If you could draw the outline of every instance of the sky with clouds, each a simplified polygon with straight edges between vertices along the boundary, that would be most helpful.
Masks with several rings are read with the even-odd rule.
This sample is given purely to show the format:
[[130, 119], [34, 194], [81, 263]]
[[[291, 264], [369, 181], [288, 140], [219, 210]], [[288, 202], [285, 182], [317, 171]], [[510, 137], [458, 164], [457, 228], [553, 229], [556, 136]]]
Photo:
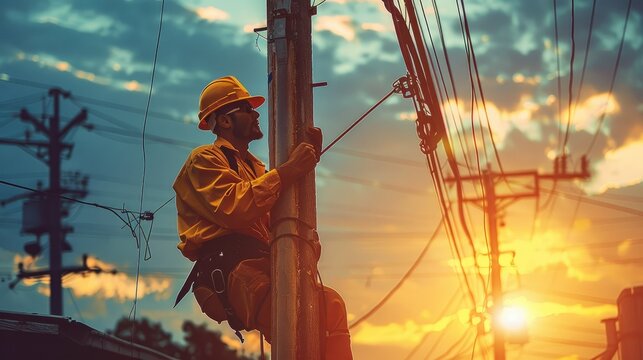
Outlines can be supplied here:
[[[643, 3], [633, 1], [613, 92], [608, 94], [619, 47], [628, 0], [597, 1], [589, 53], [586, 46], [593, 1], [575, 1], [575, 62], [571, 72], [571, 1], [556, 1], [557, 23], [551, 1], [465, 1], [486, 105], [486, 115], [472, 101], [467, 59], [455, 1], [437, 0], [423, 4], [438, 64], [450, 96], [441, 104], [457, 156], [477, 164], [476, 146], [482, 166], [487, 162], [498, 171], [488, 133], [491, 128], [504, 170], [551, 172], [567, 119], [572, 119], [567, 146], [571, 168], [579, 170], [581, 155], [588, 155], [592, 176], [588, 181], [542, 182], [543, 189], [556, 189], [555, 195], [521, 200], [502, 210], [500, 227], [505, 303], [527, 308], [529, 343], [507, 346], [511, 358], [586, 359], [601, 352], [604, 341], [601, 319], [616, 316], [615, 300], [622, 289], [643, 284], [640, 221], [643, 198], [643, 38]], [[55, 85], [71, 92], [60, 108], [65, 122], [86, 107], [93, 130], [77, 128], [66, 139], [75, 145], [71, 156], [63, 161], [63, 170], [90, 176], [87, 201], [138, 210], [143, 168], [141, 135], [159, 27], [160, 0], [54, 0], [20, 1], [0, 0], [0, 139], [43, 138], [15, 116], [22, 107], [39, 118], [52, 109], [46, 90]], [[417, 143], [413, 102], [395, 94], [323, 157], [317, 168], [318, 226], [324, 249], [319, 267], [326, 283], [345, 296], [350, 322], [368, 311], [398, 282], [428, 242], [441, 217], [434, 186]], [[267, 95], [267, 43], [252, 30], [265, 25], [265, 3], [257, 1], [166, 0], [146, 134], [146, 172], [144, 209], [155, 210], [173, 195], [171, 183], [191, 148], [213, 141], [210, 134], [196, 129], [199, 92], [213, 78], [233, 74], [253, 93]], [[314, 89], [314, 122], [323, 129], [326, 144], [392, 88], [391, 83], [406, 73], [389, 13], [379, 0], [326, 0], [313, 19], [313, 80], [328, 82], [328, 86]], [[435, 358], [451, 348], [470, 357], [478, 319], [471, 318], [472, 304], [465, 295], [462, 272], [444, 231], [440, 231], [414, 273], [377, 313], [351, 330], [356, 359]], [[113, 327], [117, 319], [130, 313], [136, 288], [137, 244], [111, 213], [100, 209], [73, 205], [65, 222], [75, 228], [66, 238], [74, 250], [64, 254], [64, 265], [79, 265], [85, 252], [89, 263], [119, 272], [65, 276], [65, 314], [101, 330]], [[179, 337], [182, 320], [208, 322], [190, 298], [172, 310], [174, 297], [191, 265], [176, 249], [175, 211], [172, 202], [157, 212], [149, 245], [151, 259], [141, 262], [137, 314], [159, 321]], [[24, 281], [11, 291], [7, 286], [21, 262], [28, 270], [47, 266], [47, 254], [34, 260], [27, 256], [22, 247], [34, 237], [21, 234], [21, 200], [0, 206], [0, 310], [48, 313], [48, 279]], [[32, 154], [14, 146], [0, 146], [1, 179], [29, 187], [46, 184], [47, 167]], [[485, 258], [484, 216], [472, 205], [466, 209], [478, 255], [462, 244], [464, 269], [473, 283], [475, 260]], [[480, 334], [475, 358], [490, 357], [491, 336]], [[251, 150], [267, 163], [267, 138], [251, 143]], [[19, 195], [21, 190], [0, 186], [0, 199]], [[250, 334], [243, 351], [257, 351], [257, 336]], [[209, 324], [225, 333], [230, 345], [240, 347], [225, 326]], [[259, 109], [263, 130], [268, 126], [266, 106]], [[455, 92], [446, 66], [443, 43], [448, 53]], [[484, 289], [478, 283], [473, 289], [480, 301]], [[571, 109], [568, 91], [571, 74], [573, 78]], [[581, 88], [580, 81], [586, 51], [587, 60]], [[555, 25], [559, 33], [556, 53]]]

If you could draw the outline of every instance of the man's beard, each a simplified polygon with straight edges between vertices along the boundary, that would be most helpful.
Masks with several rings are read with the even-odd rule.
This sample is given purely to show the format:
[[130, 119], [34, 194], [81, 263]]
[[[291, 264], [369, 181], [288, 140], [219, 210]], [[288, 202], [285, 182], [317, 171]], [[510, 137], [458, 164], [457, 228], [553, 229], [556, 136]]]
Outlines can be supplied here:
[[250, 141], [261, 139], [264, 135], [259, 127], [254, 125], [254, 122], [250, 123], [245, 126], [238, 126], [240, 125], [238, 121], [235, 121], [233, 128], [233, 135], [238, 138], [246, 139]]

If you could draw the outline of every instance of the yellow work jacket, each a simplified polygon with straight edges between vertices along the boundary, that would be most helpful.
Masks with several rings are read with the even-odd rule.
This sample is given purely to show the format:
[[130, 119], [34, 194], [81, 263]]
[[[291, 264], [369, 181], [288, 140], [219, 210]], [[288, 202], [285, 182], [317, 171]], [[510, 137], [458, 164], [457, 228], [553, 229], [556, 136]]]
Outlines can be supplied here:
[[[242, 160], [239, 153], [226, 139], [218, 137], [213, 144], [200, 146], [192, 151], [178, 174], [173, 186], [176, 194], [176, 202], [178, 217], [178, 232], [180, 240], [177, 246], [184, 256], [193, 261], [199, 258], [199, 248], [206, 242], [234, 232], [253, 237], [270, 244], [269, 212], [279, 195], [281, 184], [277, 170], [265, 171], [265, 164], [248, 152], [248, 162]], [[232, 169], [220, 147], [232, 149], [238, 165], [238, 174]]]

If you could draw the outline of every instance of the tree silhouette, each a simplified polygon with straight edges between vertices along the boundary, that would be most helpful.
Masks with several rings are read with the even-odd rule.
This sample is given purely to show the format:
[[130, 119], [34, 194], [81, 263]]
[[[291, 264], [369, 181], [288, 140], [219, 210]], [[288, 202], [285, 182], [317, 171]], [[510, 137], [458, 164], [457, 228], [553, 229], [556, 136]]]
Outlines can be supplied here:
[[172, 334], [163, 330], [160, 323], [151, 323], [146, 318], [138, 319], [133, 321], [123, 316], [117, 323], [113, 331], [108, 330], [107, 333], [127, 341], [132, 341], [137, 344], [159, 351], [167, 355], [177, 358], [184, 358], [184, 349], [180, 346], [172, 341]]
[[185, 359], [204, 360], [208, 359], [235, 360], [241, 359], [248, 360], [253, 359], [243, 356], [239, 357], [234, 350], [229, 348], [221, 339], [221, 334], [207, 329], [205, 324], [197, 325], [189, 321], [184, 321], [182, 328], [185, 334], [184, 337], [186, 343], [185, 352]]
[[198, 325], [188, 320], [183, 322], [182, 327], [184, 334], [185, 346], [173, 342], [171, 334], [163, 329], [160, 323], [153, 323], [144, 318], [133, 321], [123, 316], [116, 324], [114, 330], [108, 330], [107, 333], [127, 341], [132, 341], [137, 344], [156, 350], [178, 359], [191, 360], [208, 360], [212, 359], [223, 360], [254, 360], [255, 358], [242, 355], [237, 355], [236, 351], [223, 342], [221, 338], [221, 333], [207, 329], [205, 324]]

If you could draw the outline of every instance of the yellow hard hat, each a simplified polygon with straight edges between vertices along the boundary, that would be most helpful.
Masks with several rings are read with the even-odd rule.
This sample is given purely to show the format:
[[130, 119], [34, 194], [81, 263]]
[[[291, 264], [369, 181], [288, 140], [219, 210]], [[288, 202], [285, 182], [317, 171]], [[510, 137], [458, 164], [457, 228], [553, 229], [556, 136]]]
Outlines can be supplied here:
[[206, 130], [210, 129], [206, 120], [211, 113], [226, 105], [237, 101], [244, 100], [248, 101], [253, 108], [257, 108], [264, 103], [265, 98], [261, 96], [251, 96], [244, 86], [234, 76], [225, 76], [210, 82], [201, 92], [199, 103], [200, 110], [198, 115], [200, 121], [198, 125], [198, 129]]

